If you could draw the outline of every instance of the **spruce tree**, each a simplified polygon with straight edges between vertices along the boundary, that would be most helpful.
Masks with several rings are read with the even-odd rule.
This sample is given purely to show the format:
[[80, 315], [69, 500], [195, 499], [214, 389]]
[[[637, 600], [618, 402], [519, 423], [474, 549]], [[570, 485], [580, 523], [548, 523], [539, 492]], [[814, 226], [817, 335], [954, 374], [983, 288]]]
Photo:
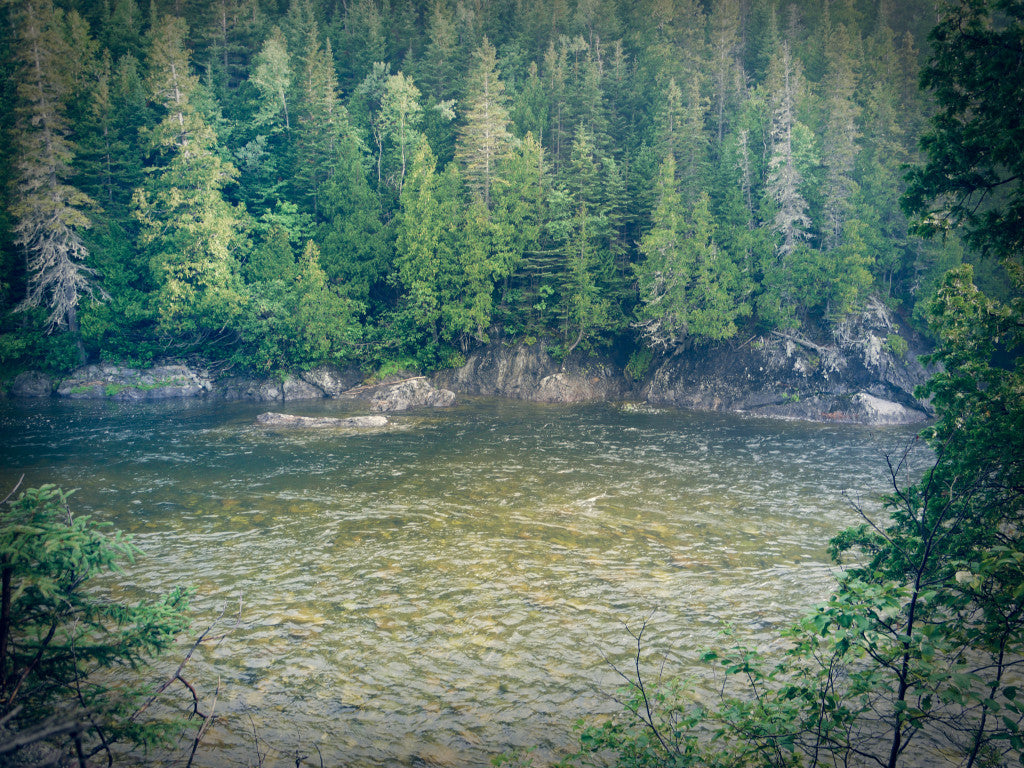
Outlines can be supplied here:
[[675, 181], [674, 162], [670, 156], [663, 164], [658, 187], [659, 201], [654, 213], [652, 229], [641, 239], [640, 248], [646, 259], [636, 267], [641, 302], [637, 324], [647, 343], [656, 348], [671, 350], [685, 343], [690, 338], [698, 340], [721, 340], [733, 336], [737, 330], [736, 321], [750, 313], [750, 308], [742, 299], [744, 285], [737, 264], [715, 243], [715, 227], [709, 207], [710, 197], [705, 191], [688, 207]]
[[187, 346], [224, 340], [243, 303], [237, 272], [236, 250], [240, 245], [240, 214], [222, 197], [222, 189], [235, 177], [235, 169], [220, 158], [215, 134], [192, 101], [198, 86], [198, 78], [191, 74], [188, 50], [183, 47], [187, 29], [185, 22], [177, 17], [163, 16], [152, 31], [147, 80], [152, 99], [162, 106], [165, 117], [150, 133], [151, 146], [157, 164], [150, 168], [147, 183], [134, 194], [133, 206], [141, 226], [140, 241], [150, 255], [150, 268], [158, 287], [156, 298], [161, 331], [176, 335]]
[[468, 185], [489, 210], [491, 204], [492, 188], [500, 182], [499, 173], [500, 163], [509, 151], [512, 137], [508, 129], [510, 121], [502, 82], [499, 74], [495, 49], [486, 38], [474, 54], [475, 63], [468, 76], [467, 85], [465, 121], [456, 148], [456, 157], [462, 167]]
[[845, 224], [852, 214], [852, 201], [858, 190], [853, 174], [858, 147], [858, 109], [854, 99], [856, 84], [853, 66], [858, 57], [852, 33], [844, 25], [839, 25], [828, 38], [826, 47], [827, 69], [823, 84], [823, 98], [827, 114], [823, 138], [823, 161], [826, 171], [823, 235], [822, 245], [826, 249], [833, 249], [839, 246]]
[[[27, 294], [19, 307], [23, 309], [41, 306], [47, 309], [46, 329], [66, 328], [77, 337], [80, 298], [95, 294], [90, 279], [94, 273], [85, 263], [88, 253], [81, 233], [92, 224], [85, 211], [93, 202], [70, 182], [75, 151], [66, 114], [66, 104], [74, 89], [69, 65], [74, 57], [62, 32], [61, 16], [49, 0], [25, 0], [13, 8], [16, 36], [14, 50], [17, 83], [15, 184], [11, 209], [15, 242], [25, 250], [28, 278]], [[84, 360], [84, 351], [79, 340], [79, 354]]]

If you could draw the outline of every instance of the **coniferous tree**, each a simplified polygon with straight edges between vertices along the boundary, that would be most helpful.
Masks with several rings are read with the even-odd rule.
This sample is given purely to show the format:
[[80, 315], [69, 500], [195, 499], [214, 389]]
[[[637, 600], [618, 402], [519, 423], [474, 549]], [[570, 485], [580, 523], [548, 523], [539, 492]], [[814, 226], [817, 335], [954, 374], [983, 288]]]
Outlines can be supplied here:
[[418, 79], [432, 96], [439, 101], [449, 100], [455, 96], [459, 63], [458, 55], [458, 38], [455, 19], [452, 9], [446, 0], [433, 0], [430, 5], [427, 20], [427, 42], [421, 66], [422, 73]]
[[771, 325], [794, 327], [800, 323], [796, 315], [799, 301], [797, 294], [806, 282], [806, 274], [798, 273], [793, 267], [798, 252], [806, 248], [811, 224], [807, 202], [801, 188], [803, 180], [797, 157], [799, 124], [796, 113], [797, 101], [801, 88], [801, 76], [788, 43], [781, 43], [778, 56], [772, 61], [768, 90], [772, 95], [770, 134], [771, 147], [765, 189], [768, 204], [773, 212], [772, 227], [779, 238], [777, 248], [762, 264], [762, 291], [758, 305], [760, 318]]
[[320, 193], [322, 187], [332, 173], [343, 142], [354, 140], [347, 110], [340, 100], [330, 41], [321, 47], [314, 28], [312, 37], [305, 42], [307, 46], [304, 67], [301, 77], [297, 109], [295, 177], [295, 196], [311, 201], [311, 209], [320, 218], [323, 214]]
[[593, 218], [588, 214], [586, 204], [579, 204], [572, 220], [571, 236], [566, 254], [566, 265], [561, 289], [562, 293], [564, 338], [568, 345], [564, 350], [564, 354], [569, 354], [579, 346], [610, 327], [613, 311], [612, 304], [601, 289], [599, 281], [600, 258], [591, 229]]
[[508, 129], [509, 119], [504, 88], [498, 69], [495, 49], [486, 38], [474, 54], [475, 63], [467, 79], [465, 123], [459, 133], [456, 156], [463, 168], [467, 183], [488, 209], [491, 205], [492, 189], [500, 181], [499, 168], [501, 161], [509, 153], [512, 137]]
[[242, 302], [235, 250], [240, 244], [240, 215], [223, 197], [221, 191], [234, 177], [236, 169], [219, 158], [216, 136], [193, 102], [199, 79], [190, 72], [189, 54], [184, 45], [187, 27], [182, 19], [165, 15], [151, 32], [147, 79], [152, 99], [162, 106], [165, 116], [149, 136], [157, 165], [150, 169], [147, 183], [137, 191], [133, 203], [141, 228], [140, 241], [150, 255], [150, 268], [158, 287], [156, 298], [161, 331], [179, 335], [186, 344], [197, 344], [221, 340], [239, 314]]
[[852, 201], [858, 190], [853, 174], [858, 146], [858, 109], [854, 99], [856, 84], [853, 68], [857, 55], [852, 34], [845, 26], [839, 25], [830, 35], [826, 45], [828, 66], [823, 83], [823, 95], [827, 116], [823, 134], [823, 161], [826, 171], [823, 234], [822, 246], [826, 249], [839, 247], [844, 227], [852, 214]]
[[343, 288], [347, 295], [375, 311], [390, 302], [385, 286], [391, 252], [388, 246], [384, 224], [381, 220], [381, 201], [368, 182], [362, 153], [352, 137], [342, 137], [332, 175], [324, 186], [321, 201], [325, 223], [320, 227], [318, 235], [321, 251], [321, 262], [331, 282]]
[[92, 202], [84, 193], [70, 184], [74, 151], [65, 110], [73, 85], [68, 66], [73, 57], [61, 29], [61, 17], [49, 0], [26, 0], [14, 8], [17, 35], [14, 52], [17, 69], [16, 141], [19, 149], [15, 163], [15, 193], [11, 210], [15, 243], [23, 248], [27, 258], [28, 290], [20, 308], [46, 306], [48, 330], [65, 327], [78, 336], [78, 305], [83, 295], [92, 295], [91, 270], [84, 262], [88, 254], [81, 232], [91, 225], [85, 210]]
[[552, 172], [558, 173], [571, 147], [570, 140], [570, 123], [566, 98], [567, 78], [567, 45], [564, 37], [557, 48], [554, 41], [550, 40], [543, 59], [543, 72], [544, 88], [548, 96], [547, 121], [547, 128], [544, 134], [551, 157]]
[[713, 5], [708, 21], [709, 29], [710, 51], [712, 66], [712, 110], [714, 117], [716, 145], [720, 146], [725, 138], [731, 104], [738, 98], [736, 83], [743, 77], [742, 66], [738, 60], [740, 49], [740, 0], [721, 0]]
[[699, 194], [688, 210], [675, 179], [674, 162], [670, 156], [663, 164], [659, 184], [659, 201], [654, 213], [653, 227], [642, 239], [640, 249], [646, 258], [636, 269], [641, 301], [638, 326], [649, 345], [669, 350], [682, 344], [690, 337], [700, 340], [720, 340], [733, 336], [737, 331], [736, 321], [749, 314], [750, 308], [742, 299], [743, 284], [738, 266], [715, 243], [715, 227], [709, 207], [710, 199], [706, 192]]
[[437, 193], [436, 161], [428, 145], [423, 141], [415, 153], [409, 176], [401, 194], [401, 210], [396, 245], [397, 277], [404, 289], [407, 301], [404, 311], [420, 331], [426, 334], [435, 347], [440, 343], [442, 310], [444, 301], [442, 281], [451, 255], [447, 250], [446, 233], [448, 222], [444, 221]]

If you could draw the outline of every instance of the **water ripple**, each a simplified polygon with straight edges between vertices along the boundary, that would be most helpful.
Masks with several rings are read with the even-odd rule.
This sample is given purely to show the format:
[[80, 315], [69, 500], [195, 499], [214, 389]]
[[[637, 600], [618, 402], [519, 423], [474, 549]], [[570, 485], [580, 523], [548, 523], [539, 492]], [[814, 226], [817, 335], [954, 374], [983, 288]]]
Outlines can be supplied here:
[[[318, 744], [328, 765], [479, 765], [496, 751], [538, 744], [546, 756], [571, 743], [570, 723], [578, 716], [616, 708], [607, 695], [620, 683], [607, 663], [627, 664], [635, 648], [627, 629], [648, 617], [650, 664], [700, 678], [696, 650], [717, 643], [726, 624], [748, 641], [771, 646], [784, 625], [826, 595], [833, 575], [823, 547], [829, 536], [857, 519], [843, 492], [851, 490], [870, 504], [886, 489], [883, 453], [901, 449], [911, 431], [806, 425], [667, 411], [630, 413], [608, 406], [560, 407], [483, 400], [443, 412], [395, 417], [393, 428], [362, 434], [268, 432], [251, 426], [260, 406], [240, 404], [0, 404], [0, 482], [10, 486], [23, 471], [30, 486], [48, 482], [79, 488], [74, 506], [131, 532], [147, 556], [129, 569], [116, 589], [136, 598], [185, 583], [195, 587], [196, 626], [241, 606], [240, 623], [216, 649], [200, 649], [192, 673], [208, 695], [219, 678], [221, 721], [200, 756], [208, 767], [251, 762], [251, 715], [261, 735], [283, 755]], [[328, 402], [290, 408], [304, 415], [348, 415], [352, 405]]]

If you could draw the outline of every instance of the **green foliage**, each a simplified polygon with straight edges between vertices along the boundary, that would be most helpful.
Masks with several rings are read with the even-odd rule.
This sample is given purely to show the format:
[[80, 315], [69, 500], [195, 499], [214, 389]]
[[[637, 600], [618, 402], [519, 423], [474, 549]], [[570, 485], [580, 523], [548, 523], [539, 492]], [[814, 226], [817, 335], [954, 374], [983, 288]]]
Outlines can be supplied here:
[[153, 170], [145, 187], [136, 191], [132, 206], [141, 228], [140, 242], [148, 251], [151, 272], [157, 285], [155, 300], [160, 332], [173, 335], [187, 349], [210, 342], [235, 323], [244, 304], [237, 275], [237, 251], [240, 245], [241, 213], [226, 201], [220, 191], [236, 176], [234, 167], [220, 159], [216, 135], [194, 102], [199, 79], [189, 74], [189, 59], [185, 44], [186, 26], [179, 18], [163, 17], [154, 31], [149, 61], [148, 84], [155, 100], [162, 104], [165, 117], [151, 133], [152, 149], [164, 158], [164, 163]]
[[958, 0], [947, 5], [939, 24], [930, 32], [934, 50], [921, 76], [921, 85], [933, 93], [941, 110], [921, 140], [929, 161], [911, 172], [906, 208], [922, 215], [920, 228], [927, 233], [940, 233], [959, 228], [970, 243], [983, 253], [992, 249], [997, 256], [1024, 251], [1024, 157], [1019, 149], [1024, 129], [1015, 111], [1020, 102], [1024, 65], [1019, 54], [1024, 42], [1024, 8], [1018, 0]]
[[700, 340], [723, 340], [736, 334], [736, 321], [750, 313], [750, 307], [742, 299], [744, 284], [736, 264], [716, 245], [714, 222], [709, 208], [710, 200], [706, 193], [698, 196], [689, 212], [684, 212], [682, 197], [676, 186], [674, 161], [671, 156], [664, 163], [659, 188], [659, 202], [654, 214], [654, 226], [641, 241], [640, 250], [648, 258], [636, 268], [641, 295], [640, 326], [651, 344], [663, 347], [675, 346], [690, 337]]
[[885, 348], [892, 354], [901, 359], [905, 357], [909, 348], [908, 342], [901, 336], [895, 333], [891, 333], [887, 337], [884, 344]]
[[302, 255], [297, 261], [286, 236], [280, 228], [275, 227], [267, 240], [255, 253], [248, 267], [251, 300], [240, 327], [247, 363], [254, 369], [262, 372], [327, 363], [343, 364], [354, 358], [354, 348], [362, 339], [362, 327], [358, 320], [363, 307], [329, 282], [320, 263], [319, 251], [312, 241], [307, 242]]
[[[873, 292], [909, 308], [924, 325], [924, 306], [946, 268], [963, 260], [957, 249], [922, 244], [898, 205], [904, 165], [914, 161], [927, 106], [913, 91], [922, 2], [859, 15], [845, 7], [804, 8], [791, 17], [776, 0], [631, 4], [627, 2], [472, 4], [356, 1], [329, 8], [307, 3], [221, 3], [202, 12], [189, 5], [144, 9], [131, 0], [76, 11], [64, 0], [13, 0], [13, 34], [0, 51], [10, 77], [0, 92], [10, 144], [0, 154], [7, 217], [0, 216], [0, 294], [5, 310], [28, 301], [50, 306], [50, 324], [80, 326], [81, 356], [145, 363], [160, 355], [195, 353], [258, 370], [299, 353], [294, 339], [258, 339], [286, 326], [261, 321], [253, 305], [284, 311], [269, 281], [284, 280], [310, 238], [320, 250], [320, 265], [333, 289], [357, 304], [361, 363], [416, 352], [436, 361], [493, 339], [559, 338], [563, 349], [629, 344], [636, 323], [679, 341], [723, 340], [756, 327], [825, 330]], [[931, 63], [929, 87], [945, 95], [945, 80], [964, 71], [962, 50], [974, 38], [987, 41], [986, 67], [1007, 73], [997, 90], [1009, 105], [1018, 65], [999, 46], [1016, 44], [1018, 7], [1006, 0], [993, 15], [981, 1], [960, 3], [941, 35], [949, 45]], [[432, 294], [409, 270], [414, 227], [401, 199], [418, 149], [425, 141], [434, 157], [440, 204]], [[936, 207], [930, 226], [975, 214], [979, 237], [996, 203], [1017, 198], [1015, 142], [1000, 142], [975, 191], [949, 188], [950, 216]], [[973, 184], [965, 169], [987, 145], [964, 128], [971, 113], [1009, 131], [1005, 110], [955, 103], [927, 140], [953, 147], [926, 178]], [[664, 281], [649, 250], [668, 227], [659, 190], [659, 165], [670, 157], [680, 206], [676, 256], [687, 268]], [[34, 321], [13, 325], [6, 347], [23, 349], [27, 366], [38, 350]], [[969, 257], [986, 291], [1005, 279], [993, 258]], [[24, 246], [59, 257], [25, 269]], [[428, 232], [416, 257], [422, 267], [432, 243]], [[291, 256], [272, 228], [286, 230]]]
[[[141, 554], [129, 540], [118, 532], [104, 533], [102, 525], [85, 516], [72, 516], [67, 502], [70, 494], [51, 485], [26, 490], [0, 514], [0, 569], [3, 583], [0, 616], [0, 714], [26, 733], [50, 716], [83, 721], [82, 745], [85, 756], [106, 752], [120, 742], [145, 746], [164, 742], [178, 730], [173, 722], [141, 718], [141, 707], [153, 692], [138, 683], [114, 682], [108, 672], [113, 667], [126, 665], [143, 672], [151, 661], [173, 648], [178, 635], [186, 629], [188, 593], [180, 588], [158, 599], [132, 605], [113, 599], [108, 591], [94, 585], [99, 575], [119, 572], [120, 564]], [[70, 737], [60, 747], [70, 753], [72, 747]]]
[[654, 354], [652, 350], [644, 347], [640, 347], [632, 352], [628, 361], [625, 367], [625, 373], [631, 380], [639, 382], [645, 379], [649, 371], [654, 359]]
[[47, 332], [44, 312], [40, 308], [26, 313], [20, 313], [18, 317], [20, 327], [15, 327], [0, 333], [0, 366], [4, 371], [4, 376], [13, 379], [16, 374], [27, 369], [35, 369], [54, 376], [65, 374], [80, 364], [79, 347], [79, 338], [67, 331], [52, 333]]

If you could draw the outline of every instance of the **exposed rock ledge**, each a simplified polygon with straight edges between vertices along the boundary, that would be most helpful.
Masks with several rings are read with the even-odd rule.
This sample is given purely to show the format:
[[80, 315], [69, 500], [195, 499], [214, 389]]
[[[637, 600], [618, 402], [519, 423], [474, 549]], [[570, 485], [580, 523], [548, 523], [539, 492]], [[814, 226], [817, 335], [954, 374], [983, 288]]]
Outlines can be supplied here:
[[576, 403], [596, 401], [619, 401], [632, 391], [621, 369], [610, 360], [576, 355], [559, 364], [550, 355], [542, 341], [535, 344], [509, 347], [499, 343], [490, 345], [471, 355], [461, 368], [438, 372], [433, 379], [436, 384], [462, 394], [492, 396], [551, 403]]
[[[446, 407], [455, 404], [455, 394], [448, 390], [438, 389], [425, 377], [415, 377], [368, 386], [355, 386], [362, 378], [357, 371], [339, 369], [333, 366], [321, 366], [298, 374], [260, 378], [235, 377], [217, 378], [205, 370], [175, 363], [142, 370], [107, 364], [89, 365], [78, 369], [56, 387], [57, 396], [78, 399], [149, 400], [206, 396], [257, 402], [288, 402], [329, 397], [365, 400], [374, 412], [399, 411], [423, 407]], [[29, 372], [18, 377], [12, 387], [12, 395], [19, 397], [46, 397], [54, 393], [53, 383], [41, 374]]]
[[495, 343], [471, 355], [463, 367], [436, 374], [435, 383], [463, 394], [501, 396], [535, 401], [568, 403], [626, 399], [631, 395], [652, 405], [704, 411], [729, 411], [774, 418], [883, 425], [912, 424], [926, 420], [932, 414], [930, 405], [914, 398], [914, 389], [929, 377], [912, 346], [899, 355], [897, 338], [914, 338], [879, 301], [870, 302], [863, 312], [851, 316], [834, 331], [832, 339], [816, 342], [796, 335], [779, 333], [737, 342], [680, 350], [655, 361], [638, 391], [633, 391], [622, 370], [609, 359], [574, 357], [560, 364], [551, 358], [542, 343], [509, 347]]
[[559, 403], [640, 399], [652, 405], [698, 410], [730, 411], [775, 418], [870, 424], [912, 424], [931, 416], [930, 404], [915, 399], [913, 392], [929, 376], [918, 360], [914, 343], [900, 354], [897, 336], [912, 341], [913, 337], [880, 302], [874, 302], [835, 329], [832, 339], [814, 341], [793, 334], [775, 333], [745, 341], [678, 351], [654, 361], [644, 381], [633, 385], [613, 360], [576, 354], [563, 361], [554, 361], [542, 342], [511, 347], [497, 342], [473, 353], [461, 368], [438, 372], [432, 382], [421, 375], [362, 387], [360, 372], [324, 365], [298, 374], [261, 378], [217, 378], [204, 370], [174, 363], [138, 370], [105, 364], [82, 367], [56, 387], [41, 374], [24, 373], [15, 380], [11, 393], [21, 397], [45, 397], [55, 392], [61, 397], [136, 400], [205, 396], [266, 402], [282, 402], [329, 397], [362, 400], [375, 413], [454, 405], [457, 393]]
[[381, 415], [372, 415], [343, 418], [315, 417], [306, 417], [274, 412], [267, 412], [257, 416], [256, 423], [262, 426], [288, 428], [372, 428], [386, 426], [389, 422], [388, 417]]
[[642, 391], [649, 403], [699, 410], [733, 411], [777, 418], [871, 424], [910, 424], [926, 420], [933, 413], [929, 404], [913, 397], [916, 386], [925, 382], [928, 376], [913, 347], [897, 353], [890, 340], [897, 334], [908, 340], [913, 334], [899, 327], [891, 314], [880, 302], [870, 302], [864, 311], [847, 319], [835, 330], [829, 343], [816, 343], [796, 335], [776, 333], [740, 345], [724, 344], [707, 350], [679, 352], [663, 360], [654, 370]]

